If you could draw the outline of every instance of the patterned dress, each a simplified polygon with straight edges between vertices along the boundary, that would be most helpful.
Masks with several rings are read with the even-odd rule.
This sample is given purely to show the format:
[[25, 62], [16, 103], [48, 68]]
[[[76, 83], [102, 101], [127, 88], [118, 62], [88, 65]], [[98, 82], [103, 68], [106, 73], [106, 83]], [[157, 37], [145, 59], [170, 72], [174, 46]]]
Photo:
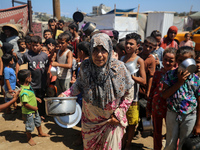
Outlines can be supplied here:
[[[91, 45], [90, 58], [82, 62], [78, 76], [76, 81], [71, 88], [63, 93], [67, 96], [73, 96], [77, 95], [81, 92], [83, 96], [82, 115], [82, 133], [84, 148], [86, 150], [121, 150], [121, 142], [127, 123], [126, 113], [133, 100], [133, 96], [134, 90], [133, 86], [134, 82], [131, 77], [123, 62], [111, 58], [112, 50], [112, 44], [111, 40], [107, 35], [103, 33], [99, 33], [94, 35], [91, 40]], [[101, 67], [97, 67], [93, 62], [91, 57], [93, 52], [93, 48], [99, 45], [102, 45], [103, 49], [107, 51], [109, 55], [106, 64]], [[117, 125], [112, 125], [107, 122], [111, 119], [111, 115], [115, 116], [120, 123]]]

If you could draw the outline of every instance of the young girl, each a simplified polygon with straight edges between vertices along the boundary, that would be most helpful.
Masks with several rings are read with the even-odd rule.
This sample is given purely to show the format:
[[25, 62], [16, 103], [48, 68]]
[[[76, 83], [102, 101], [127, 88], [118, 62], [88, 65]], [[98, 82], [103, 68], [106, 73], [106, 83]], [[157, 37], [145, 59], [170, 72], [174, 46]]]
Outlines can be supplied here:
[[161, 97], [160, 95], [162, 91], [163, 83], [163, 77], [167, 71], [174, 69], [175, 60], [176, 50], [175, 48], [168, 48], [170, 49], [166, 49], [163, 54], [163, 60], [162, 62], [164, 67], [160, 70], [158, 70], [155, 72], [152, 84], [150, 95], [147, 101], [147, 105], [146, 110], [147, 114], [147, 118], [151, 116], [152, 114], [152, 116], [154, 131], [153, 135], [154, 139], [154, 150], [161, 150], [162, 146], [162, 122], [164, 117], [166, 120], [166, 115], [167, 107], [166, 100]]
[[[176, 149], [177, 145], [177, 141], [179, 137], [179, 145], [178, 149], [181, 150], [183, 144], [192, 131], [194, 135], [200, 135], [200, 109], [199, 105], [200, 101], [200, 79], [195, 73], [191, 74], [187, 71], [179, 71], [177, 67], [177, 69], [169, 71], [165, 74], [164, 84], [163, 88], [162, 97], [167, 100], [167, 105], [168, 111], [167, 109], [166, 124], [167, 131], [166, 138], [166, 145], [165, 150], [169, 150]], [[179, 48], [176, 54], [176, 60], [179, 66], [182, 61], [188, 58], [195, 58], [195, 54], [192, 48], [187, 46], [182, 46], [184, 47]]]
[[164, 66], [162, 65], [163, 55], [164, 50], [161, 46], [160, 48], [161, 40], [161, 35], [160, 31], [156, 30], [154, 30], [151, 34], [151, 36], [155, 38], [157, 42], [157, 44], [156, 49], [151, 52], [155, 58], [156, 62], [156, 70], [159, 70]]
[[188, 33], [186, 33], [184, 37], [185, 39], [183, 42], [182, 40], [179, 46], [180, 47], [185, 46], [189, 46], [193, 48], [193, 42], [191, 41], [190, 34]]
[[176, 41], [173, 39], [175, 38], [178, 31], [178, 28], [176, 26], [172, 26], [168, 29], [167, 36], [167, 37], [162, 39], [161, 43], [161, 47], [164, 49], [171, 47], [173, 47], [177, 49], [178, 49], [178, 45]]
[[[125, 47], [126, 55], [121, 58], [121, 59], [125, 64], [127, 68], [130, 72], [133, 80], [135, 81], [134, 88], [135, 89], [133, 94], [134, 96], [133, 102], [132, 103], [127, 112], [127, 116], [129, 127], [128, 125], [127, 131], [127, 135], [123, 136], [125, 141], [127, 137], [126, 148], [126, 149], [130, 149], [132, 139], [135, 132], [135, 128], [139, 121], [139, 111], [138, 100], [139, 84], [141, 84], [145, 85], [146, 83], [146, 79], [145, 68], [143, 59], [136, 55], [135, 52], [139, 47], [141, 38], [137, 33], [133, 33], [126, 35], [126, 40]], [[133, 67], [134, 65], [135, 67], [135, 68]]]

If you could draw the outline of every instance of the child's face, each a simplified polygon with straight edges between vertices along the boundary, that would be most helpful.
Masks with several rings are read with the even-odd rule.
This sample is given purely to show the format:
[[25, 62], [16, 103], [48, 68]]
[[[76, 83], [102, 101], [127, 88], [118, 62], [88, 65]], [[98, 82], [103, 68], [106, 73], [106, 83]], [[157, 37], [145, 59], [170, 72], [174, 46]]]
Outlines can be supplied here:
[[75, 31], [71, 28], [69, 28], [70, 33], [74, 34], [72, 33]]
[[148, 42], [145, 42], [143, 45], [143, 54], [147, 54], [146, 55], [151, 53], [151, 50], [152, 52], [155, 48], [155, 45], [152, 44]]
[[176, 32], [170, 32], [169, 34], [169, 38], [172, 40], [174, 40], [174, 39], [176, 36]]
[[139, 44], [137, 44], [136, 40], [132, 39], [128, 39], [127, 41], [126, 39], [125, 46], [125, 50], [127, 54], [131, 54], [136, 52], [135, 51], [139, 48]]
[[186, 54], [177, 56], [177, 60], [176, 60], [179, 66], [182, 62], [183, 61], [188, 58], [191, 58], [191, 54], [189, 53], [184, 53]]
[[7, 30], [4, 30], [4, 34], [8, 37], [12, 36], [11, 35], [11, 31], [9, 29], [5, 29]]
[[164, 69], [168, 71], [168, 70], [172, 70], [175, 64], [175, 55], [171, 53], [166, 53], [163, 57], [163, 63], [162, 61], [164, 68]]
[[185, 38], [186, 41], [190, 40], [190, 35], [188, 33], [187, 36]]
[[40, 43], [32, 43], [31, 47], [32, 45], [32, 51], [37, 54], [41, 51], [42, 47]]
[[19, 45], [19, 49], [21, 50], [25, 50], [26, 49], [26, 45], [25, 42], [21, 42]]
[[31, 74], [30, 76], [26, 78], [26, 82], [29, 82], [29, 84], [32, 80]]
[[51, 30], [55, 30], [56, 26], [56, 22], [51, 22], [53, 23], [49, 23], [49, 27]]
[[48, 55], [49, 53], [49, 52], [46, 46], [43, 46], [41, 50], [42, 51]]
[[66, 39], [58, 39], [58, 44], [61, 51], [63, 51], [67, 48], [68, 44], [66, 41]]
[[197, 68], [197, 71], [200, 72], [200, 57], [199, 57], [195, 59]]
[[161, 36], [157, 36], [156, 38], [157, 44], [157, 46], [159, 46], [161, 42]]
[[26, 46], [28, 50], [31, 50], [31, 43], [26, 43]]
[[47, 39], [52, 38], [52, 36], [51, 32], [46, 32], [44, 33], [44, 37], [47, 41]]

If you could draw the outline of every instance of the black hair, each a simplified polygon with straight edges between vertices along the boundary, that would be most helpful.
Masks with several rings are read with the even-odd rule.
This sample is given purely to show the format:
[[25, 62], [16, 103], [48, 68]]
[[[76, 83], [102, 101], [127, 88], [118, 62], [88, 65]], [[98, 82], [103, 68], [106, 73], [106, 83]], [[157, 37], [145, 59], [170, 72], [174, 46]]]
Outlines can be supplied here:
[[70, 41], [71, 39], [70, 35], [67, 33], [64, 32], [62, 33], [58, 36], [58, 39], [62, 39], [60, 40], [65, 39], [66, 39], [66, 42]]
[[27, 69], [22, 69], [24, 70], [20, 70], [18, 73], [18, 77], [19, 81], [20, 84], [24, 84], [26, 80], [26, 78], [30, 76], [31, 75], [31, 71]]
[[112, 39], [113, 50], [116, 52], [117, 50], [116, 51], [117, 44], [117, 40], [116, 39]]
[[160, 36], [161, 38], [161, 32], [157, 30], [156, 30], [152, 31], [152, 32], [150, 36], [155, 37], [153, 38], [157, 39], [155, 38]]
[[54, 45], [56, 45], [56, 41], [52, 38], [50, 38], [46, 40], [45, 43], [47, 45], [51, 43]]
[[174, 54], [175, 58], [176, 57], [177, 49], [172, 47], [165, 49], [163, 53], [163, 57], [168, 53]]
[[144, 43], [149, 43], [155, 46], [157, 45], [157, 42], [155, 38], [151, 36], [150, 36], [146, 37], [146, 39], [144, 41]]
[[54, 19], [49, 19], [48, 21], [48, 25], [49, 24], [57, 21]]
[[184, 37], [185, 37], [186, 39], [187, 35], [191, 35], [189, 33], [185, 33]]
[[68, 28], [70, 28], [74, 30], [75, 29], [77, 33], [79, 28], [77, 24], [78, 23], [72, 22], [73, 23], [69, 24]]
[[125, 38], [123, 38], [119, 40], [119, 43], [117, 43], [117, 47], [121, 50], [119, 51], [122, 51], [124, 50], [125, 52]]
[[35, 34], [31, 31], [29, 31], [29, 33], [28, 31], [26, 35], [29, 35], [30, 37], [30, 34]]
[[70, 31], [67, 30], [63, 32], [67, 34], [70, 36], [70, 40], [72, 40], [72, 35]]
[[183, 55], [187, 53], [190, 53], [191, 57], [191, 58], [195, 59], [195, 52], [192, 47], [187, 46], [184, 46], [180, 47], [177, 51], [176, 55], [176, 59], [181, 55]]
[[2, 57], [3, 64], [6, 66], [8, 66], [10, 62], [13, 58], [11, 54], [6, 53], [6, 55], [5, 53]]
[[25, 42], [25, 38], [21, 38], [17, 40], [17, 43], [19, 47], [20, 43]]
[[126, 40], [133, 39], [135, 40], [137, 44], [140, 44], [141, 42], [141, 36], [139, 34], [135, 33], [131, 33], [126, 35]]
[[31, 43], [31, 36], [27, 35], [26, 37], [25, 35], [25, 43]]
[[114, 39], [118, 41], [119, 36], [119, 32], [116, 30], [111, 31], [113, 32]]
[[31, 42], [34, 43], [38, 43], [42, 44], [42, 40], [40, 36], [32, 36], [31, 38]]
[[45, 29], [43, 33], [43, 35], [47, 32], [49, 32], [53, 35], [52, 31], [49, 29]]
[[83, 41], [84, 42], [80, 42], [77, 47], [78, 47], [78, 49], [83, 51], [87, 56], [89, 56], [90, 44], [89, 42]]
[[200, 51], [195, 51], [195, 59], [198, 59], [200, 56]]
[[73, 52], [74, 48], [70, 43], [67, 47], [67, 48]]
[[64, 24], [64, 20], [60, 20], [57, 22], [62, 23]]

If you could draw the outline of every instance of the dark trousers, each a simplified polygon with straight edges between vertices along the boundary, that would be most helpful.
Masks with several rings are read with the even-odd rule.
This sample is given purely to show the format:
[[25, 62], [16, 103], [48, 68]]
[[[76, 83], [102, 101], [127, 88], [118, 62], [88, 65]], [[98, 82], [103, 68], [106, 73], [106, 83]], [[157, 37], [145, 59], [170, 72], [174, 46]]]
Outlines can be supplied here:
[[42, 101], [42, 103], [39, 103], [37, 100], [38, 109], [38, 113], [39, 111], [40, 116], [45, 116], [46, 115], [45, 110], [45, 104], [44, 100], [45, 94], [45, 90], [43, 89], [34, 89], [34, 90], [36, 97], [40, 98]]

